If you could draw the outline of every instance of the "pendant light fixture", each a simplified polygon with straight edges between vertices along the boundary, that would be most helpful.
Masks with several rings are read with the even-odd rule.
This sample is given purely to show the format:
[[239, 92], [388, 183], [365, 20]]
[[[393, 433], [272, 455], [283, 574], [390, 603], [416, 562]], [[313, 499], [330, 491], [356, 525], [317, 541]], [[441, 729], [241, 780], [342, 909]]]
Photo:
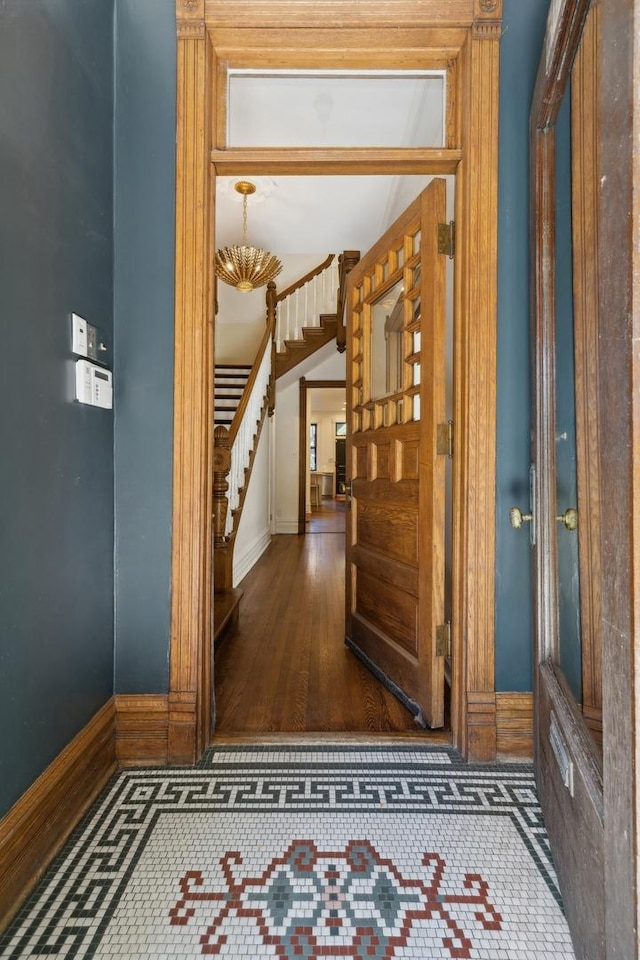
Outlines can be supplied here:
[[223, 247], [215, 253], [215, 267], [217, 276], [225, 282], [242, 292], [247, 292], [267, 283], [276, 277], [282, 269], [282, 264], [278, 258], [265, 250], [247, 245], [247, 198], [256, 191], [255, 184], [250, 181], [240, 180], [235, 185], [235, 190], [243, 197], [243, 227], [242, 244]]

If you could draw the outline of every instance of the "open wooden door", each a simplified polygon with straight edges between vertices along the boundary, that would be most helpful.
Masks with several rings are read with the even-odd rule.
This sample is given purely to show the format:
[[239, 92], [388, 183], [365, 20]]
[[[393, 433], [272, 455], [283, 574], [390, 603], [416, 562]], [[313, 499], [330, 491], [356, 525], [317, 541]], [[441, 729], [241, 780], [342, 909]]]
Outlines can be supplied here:
[[438, 433], [445, 420], [446, 332], [445, 278], [446, 253], [438, 253], [438, 225], [445, 223], [446, 182], [436, 178], [349, 273], [347, 289], [347, 488], [349, 492], [346, 564], [346, 642], [413, 711], [419, 723], [439, 728], [444, 723], [444, 664], [446, 652], [444, 617], [445, 477], [446, 446], [438, 453]]

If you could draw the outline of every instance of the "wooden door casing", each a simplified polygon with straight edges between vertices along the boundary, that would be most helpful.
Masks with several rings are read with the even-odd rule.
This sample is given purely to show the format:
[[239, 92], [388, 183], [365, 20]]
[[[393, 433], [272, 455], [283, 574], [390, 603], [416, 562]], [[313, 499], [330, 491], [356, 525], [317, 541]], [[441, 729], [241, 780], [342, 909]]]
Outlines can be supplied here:
[[[351, 482], [351, 498], [347, 529], [346, 624], [347, 641], [401, 691], [420, 720], [435, 728], [444, 725], [444, 657], [436, 655], [436, 628], [444, 619], [445, 459], [436, 452], [437, 426], [445, 417], [445, 257], [437, 250], [437, 224], [445, 219], [446, 187], [444, 180], [434, 180], [354, 268], [348, 278], [347, 369], [347, 474]], [[377, 398], [372, 387], [372, 305], [403, 281], [402, 307], [404, 314], [402, 383], [397, 391]]]
[[[193, 762], [208, 742], [211, 693], [207, 649], [212, 614], [207, 591], [211, 516], [205, 504], [211, 482], [212, 414], [201, 398], [213, 378], [212, 342], [214, 283], [202, 282], [215, 245], [215, 184], [217, 175], [270, 176], [277, 174], [456, 174], [455, 382], [456, 456], [453, 461], [452, 684], [451, 716], [453, 741], [466, 758], [495, 760], [497, 742], [494, 649], [497, 262], [497, 206], [499, 62], [502, 0], [433, 0], [388, 2], [379, 0], [356, 5], [347, 0], [318, 5], [311, 0], [249, 0], [241, 6], [232, 1], [176, 0], [177, 61], [185, 67], [179, 76], [176, 139], [178, 167], [176, 202], [176, 300], [175, 327], [176, 413], [173, 438], [178, 473], [174, 484], [171, 600], [169, 752], [170, 762]], [[232, 148], [227, 142], [227, 79], [230, 69], [247, 67], [309, 69], [447, 69], [447, 131], [444, 148]]]

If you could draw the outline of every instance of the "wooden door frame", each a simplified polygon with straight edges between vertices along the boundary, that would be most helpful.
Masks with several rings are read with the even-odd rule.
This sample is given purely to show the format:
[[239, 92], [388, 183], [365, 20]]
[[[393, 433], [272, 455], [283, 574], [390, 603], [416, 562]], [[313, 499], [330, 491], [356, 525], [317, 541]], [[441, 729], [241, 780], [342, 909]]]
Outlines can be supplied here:
[[[536, 646], [533, 669], [542, 663], [545, 684], [555, 686], [551, 699], [559, 717], [563, 714], [573, 732], [567, 741], [581, 780], [599, 808], [603, 847], [601, 888], [602, 955], [611, 960], [638, 958], [638, 746], [636, 713], [639, 687], [640, 607], [640, 361], [637, 348], [640, 331], [640, 302], [637, 279], [640, 274], [640, 180], [633, 136], [640, 114], [638, 12], [634, 0], [609, 0], [601, 5], [589, 0], [564, 0], [554, 8], [558, 20], [548, 28], [532, 109], [532, 312], [534, 319], [535, 394], [540, 398], [533, 413], [543, 464], [553, 468], [555, 442], [553, 337], [554, 333], [554, 125], [591, 3], [600, 20], [600, 39], [590, 34], [572, 100], [585, 114], [571, 120], [583, 163], [574, 167], [574, 189], [590, 209], [580, 210], [582, 232], [575, 245], [576, 329], [583, 348], [577, 351], [578, 414], [582, 403], [589, 443], [587, 455], [598, 460], [579, 481], [597, 509], [581, 520], [588, 543], [580, 562], [581, 587], [590, 593], [581, 606], [597, 650], [601, 643], [602, 679], [602, 772], [585, 725], [548, 663], [556, 642], [554, 561], [556, 516], [555, 470], [538, 470], [534, 491], [536, 522]], [[577, 954], [595, 956], [600, 947], [588, 929], [581, 944], [581, 915], [569, 917], [578, 929]], [[591, 881], [572, 868], [564, 881], [589, 898]], [[584, 169], [598, 148], [599, 170]], [[597, 317], [585, 315], [587, 309], [597, 296]], [[598, 238], [589, 235], [589, 223]], [[589, 258], [597, 258], [595, 271]]]
[[[176, 0], [178, 61], [177, 82], [176, 261], [173, 524], [168, 753], [170, 763], [193, 762], [209, 742], [211, 689], [211, 528], [214, 281], [211, 252], [214, 247], [214, 187], [216, 174], [385, 173], [456, 174], [457, 243], [454, 300], [454, 418], [456, 426], [453, 490], [452, 728], [454, 745], [471, 760], [493, 760], [497, 752], [494, 646], [497, 266], [498, 89], [502, 0], [399, 0], [391, 6], [384, 0], [356, 4], [343, 0], [324, 5], [313, 0], [248, 0], [240, 8], [234, 0]], [[436, 150], [404, 149], [329, 150], [227, 149], [224, 89], [227, 65], [380, 68], [440, 67], [449, 71], [449, 88], [445, 148]]]
[[298, 488], [298, 535], [305, 535], [306, 529], [306, 480], [309, 445], [307, 431], [308, 401], [307, 390], [316, 389], [342, 389], [346, 391], [346, 380], [307, 380], [302, 376], [299, 381], [299, 455], [298, 459], [299, 465]]
[[640, 326], [640, 174], [637, 151], [640, 119], [640, 34], [638, 0], [609, 0], [601, 5], [600, 99], [602, 119], [600, 160], [599, 235], [601, 246], [599, 309], [608, 333], [598, 341], [600, 435], [603, 439], [600, 455], [602, 477], [606, 477], [600, 504], [603, 648], [604, 771], [606, 930], [608, 959], [640, 956], [639, 934], [638, 857], [639, 840], [638, 707], [640, 700], [640, 671], [637, 664], [640, 647], [640, 359], [638, 349]]

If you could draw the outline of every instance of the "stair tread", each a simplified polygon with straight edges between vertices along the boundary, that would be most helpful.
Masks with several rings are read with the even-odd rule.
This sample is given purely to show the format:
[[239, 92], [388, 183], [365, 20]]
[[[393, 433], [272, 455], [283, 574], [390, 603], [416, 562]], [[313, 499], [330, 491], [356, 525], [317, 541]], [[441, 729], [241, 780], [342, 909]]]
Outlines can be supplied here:
[[318, 326], [316, 327], [303, 327], [303, 334], [305, 338], [314, 337], [325, 336], [327, 333], [326, 327]]

